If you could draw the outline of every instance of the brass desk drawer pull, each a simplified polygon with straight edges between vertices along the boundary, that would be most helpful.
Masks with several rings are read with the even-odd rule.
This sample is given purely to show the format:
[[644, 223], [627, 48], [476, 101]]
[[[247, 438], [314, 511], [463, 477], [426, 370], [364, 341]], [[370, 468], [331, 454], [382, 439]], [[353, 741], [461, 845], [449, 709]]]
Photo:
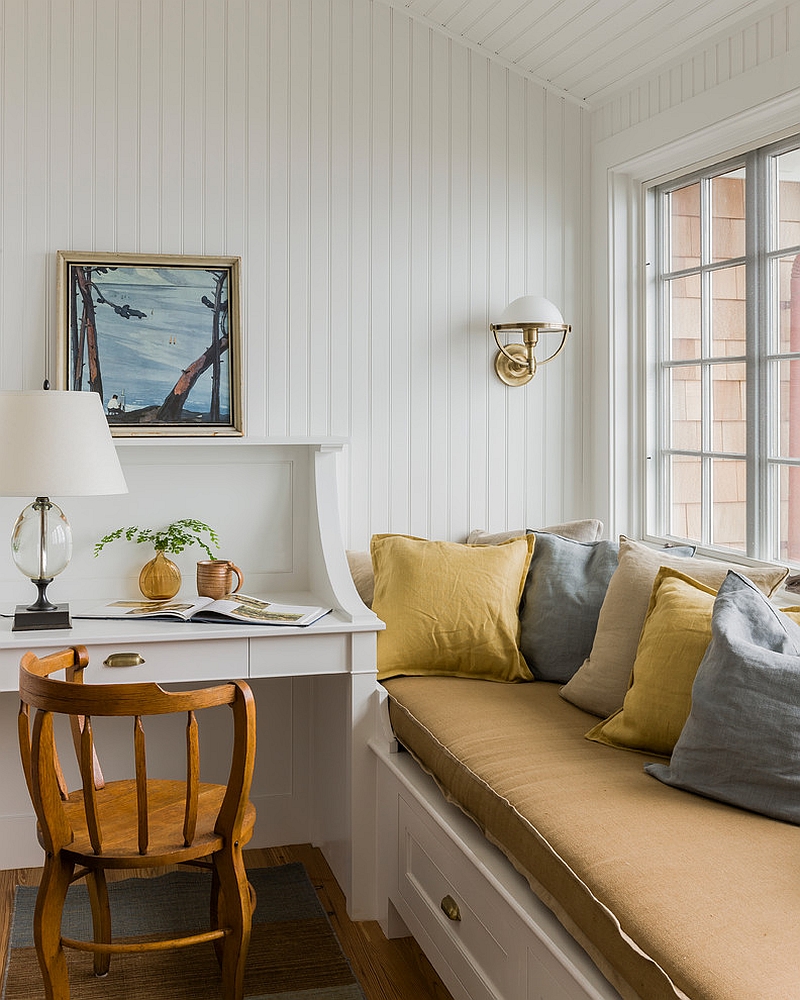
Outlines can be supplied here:
[[451, 895], [446, 895], [441, 902], [441, 908], [447, 917], [453, 921], [460, 921], [461, 917], [460, 910], [458, 905]]
[[110, 654], [103, 662], [104, 666], [115, 668], [118, 667], [128, 667], [140, 665], [146, 662], [144, 658], [137, 652], [121, 652]]

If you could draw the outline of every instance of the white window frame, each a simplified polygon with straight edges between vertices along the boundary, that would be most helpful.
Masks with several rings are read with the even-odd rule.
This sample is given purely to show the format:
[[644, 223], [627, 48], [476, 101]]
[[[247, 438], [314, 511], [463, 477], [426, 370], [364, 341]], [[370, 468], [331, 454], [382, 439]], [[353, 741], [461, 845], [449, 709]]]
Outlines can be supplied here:
[[778, 455], [778, 387], [770, 384], [779, 361], [800, 359], [800, 353], [778, 353], [776, 342], [768, 340], [777, 329], [778, 317], [773, 314], [775, 295], [771, 292], [775, 262], [791, 254], [800, 253], [800, 244], [771, 249], [771, 207], [775, 198], [775, 173], [768, 168], [777, 155], [800, 147], [800, 136], [796, 135], [749, 150], [699, 169], [689, 170], [668, 182], [645, 185], [648, 260], [647, 363], [652, 398], [647, 406], [648, 440], [645, 529], [651, 537], [685, 540], [669, 531], [671, 508], [670, 456], [687, 452], [669, 446], [671, 419], [669, 399], [670, 372], [682, 363], [670, 359], [668, 309], [665, 299], [667, 277], [683, 273], [671, 270], [666, 194], [699, 181], [701, 189], [702, 232], [710, 233], [710, 191], [712, 178], [742, 167], [746, 168], [746, 246], [744, 256], [717, 263], [710, 261], [706, 246], [699, 268], [686, 269], [706, 283], [720, 267], [746, 266], [746, 356], [725, 359], [725, 363], [743, 361], [747, 370], [746, 416], [747, 432], [745, 455], [715, 452], [711, 438], [710, 406], [712, 401], [709, 316], [703, 315], [701, 336], [704, 344], [699, 365], [703, 373], [704, 438], [701, 444], [703, 537], [697, 540], [706, 551], [731, 556], [731, 549], [714, 545], [711, 536], [712, 507], [709, 469], [716, 458], [744, 460], [747, 472], [746, 523], [746, 552], [734, 553], [749, 559], [771, 561], [785, 558], [780, 551], [779, 524], [779, 467], [800, 463]]

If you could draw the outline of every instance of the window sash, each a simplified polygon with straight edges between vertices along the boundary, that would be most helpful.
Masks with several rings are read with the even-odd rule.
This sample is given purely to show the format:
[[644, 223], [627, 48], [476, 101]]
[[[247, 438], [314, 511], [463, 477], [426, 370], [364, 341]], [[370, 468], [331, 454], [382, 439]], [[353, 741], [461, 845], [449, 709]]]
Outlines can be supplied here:
[[[800, 146], [796, 136], [680, 177], [650, 189], [653, 200], [655, 336], [650, 339], [655, 405], [647, 409], [654, 426], [648, 435], [655, 445], [655, 460], [648, 463], [647, 492], [644, 506], [648, 533], [663, 538], [690, 539], [713, 551], [738, 551], [753, 559], [786, 559], [786, 515], [780, 511], [790, 492], [800, 520], [800, 470], [800, 448], [791, 456], [789, 436], [781, 424], [780, 406], [786, 407], [791, 378], [780, 381], [790, 361], [800, 362], [800, 346], [793, 352], [780, 343], [780, 271], [790, 257], [800, 254], [800, 244], [782, 246], [777, 157]], [[726, 258], [715, 235], [714, 186], [719, 179], [739, 171], [744, 172], [745, 208], [744, 253]], [[715, 281], [740, 280], [744, 274], [744, 354], [725, 354], [729, 346], [715, 337]], [[714, 495], [722, 476], [735, 476], [739, 485], [743, 468], [745, 481], [744, 548], [730, 550], [715, 530], [715, 516], [721, 518], [722, 497]], [[726, 429], [722, 410], [715, 414], [715, 394], [735, 396], [732, 386], [721, 385], [725, 365], [743, 365], [745, 445], [741, 450], [741, 427]], [[674, 256], [674, 238], [680, 224], [672, 209], [676, 191], [684, 193], [696, 184], [699, 192], [699, 242], [695, 232], [682, 257]], [[676, 409], [681, 373], [699, 370], [699, 439], [690, 419], [679, 439]], [[696, 309], [699, 336], [679, 345], [674, 335], [680, 282], [700, 288], [699, 305], [683, 304], [684, 313]], [[685, 513], [678, 522], [674, 506], [676, 476], [690, 474], [699, 486], [700, 520]], [[732, 501], [727, 513], [735, 520], [741, 520], [741, 510]], [[800, 529], [791, 556], [800, 562]], [[698, 417], [698, 403], [693, 401], [692, 418]], [[795, 366], [800, 384], [800, 363]]]

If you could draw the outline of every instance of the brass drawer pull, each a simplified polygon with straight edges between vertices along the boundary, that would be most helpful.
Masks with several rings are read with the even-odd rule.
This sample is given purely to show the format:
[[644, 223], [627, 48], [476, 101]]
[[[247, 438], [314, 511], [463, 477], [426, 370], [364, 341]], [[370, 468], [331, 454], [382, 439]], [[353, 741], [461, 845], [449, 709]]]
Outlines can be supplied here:
[[461, 917], [460, 910], [458, 905], [451, 895], [446, 895], [441, 902], [441, 908], [447, 917], [453, 921], [460, 921]]
[[130, 667], [140, 665], [146, 662], [144, 658], [137, 652], [120, 652], [111, 654], [103, 661], [103, 665], [109, 667]]

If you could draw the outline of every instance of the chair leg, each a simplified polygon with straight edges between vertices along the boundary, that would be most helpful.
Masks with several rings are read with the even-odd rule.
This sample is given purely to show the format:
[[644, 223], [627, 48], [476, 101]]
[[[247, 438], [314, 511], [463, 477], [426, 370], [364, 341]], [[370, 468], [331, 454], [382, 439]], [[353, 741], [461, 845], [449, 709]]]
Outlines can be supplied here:
[[[211, 928], [216, 929], [225, 925], [224, 902], [221, 897], [219, 875], [215, 865], [212, 870], [212, 879], [210, 903], [210, 924]], [[218, 964], [222, 967], [223, 959], [223, 940], [217, 939], [213, 943]]]
[[61, 925], [62, 913], [67, 891], [75, 866], [60, 855], [46, 855], [41, 882], [38, 890], [34, 915], [34, 940], [38, 959], [44, 982], [46, 1000], [69, 1000], [70, 993], [67, 966], [61, 940]]
[[[107, 944], [111, 942], [111, 919], [108, 892], [105, 871], [101, 869], [97, 869], [87, 874], [86, 881], [91, 908], [93, 927], [93, 938], [95, 942]], [[111, 953], [94, 952], [93, 968], [95, 976], [101, 977], [109, 973]]]
[[225, 926], [230, 929], [223, 940], [222, 972], [223, 1000], [241, 1000], [243, 993], [244, 972], [250, 940], [252, 921], [251, 894], [240, 845], [231, 845], [214, 855], [213, 859], [215, 871], [218, 875], [224, 910]]

